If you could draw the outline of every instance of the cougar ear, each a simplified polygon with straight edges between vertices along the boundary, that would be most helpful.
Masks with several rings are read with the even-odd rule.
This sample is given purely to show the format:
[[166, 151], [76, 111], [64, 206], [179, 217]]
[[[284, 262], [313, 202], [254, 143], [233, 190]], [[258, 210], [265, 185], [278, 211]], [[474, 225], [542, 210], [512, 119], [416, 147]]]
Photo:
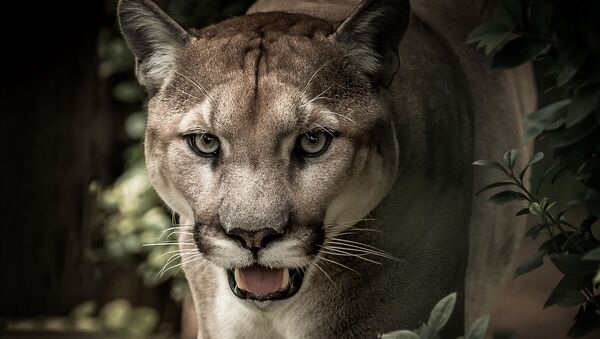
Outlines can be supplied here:
[[378, 86], [389, 87], [394, 76], [399, 66], [398, 46], [408, 26], [410, 15], [410, 7], [409, 0], [364, 0], [338, 28], [334, 34], [335, 39], [340, 43], [351, 44], [355, 46], [360, 65], [365, 73], [372, 78], [373, 82]]
[[120, 0], [118, 6], [118, 15], [120, 27], [127, 44], [135, 56], [136, 64], [136, 74], [140, 83], [151, 93], [159, 89], [165, 79], [173, 71], [178, 50], [188, 44], [191, 39], [190, 35], [154, 3], [149, 0]]

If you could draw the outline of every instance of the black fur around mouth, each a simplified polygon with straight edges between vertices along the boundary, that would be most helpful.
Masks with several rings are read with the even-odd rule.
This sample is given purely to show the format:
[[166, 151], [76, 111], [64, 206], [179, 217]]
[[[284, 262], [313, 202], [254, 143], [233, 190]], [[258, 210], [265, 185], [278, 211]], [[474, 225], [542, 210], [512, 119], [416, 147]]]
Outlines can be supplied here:
[[302, 270], [296, 268], [294, 269], [288, 269], [290, 278], [290, 282], [287, 289], [264, 295], [256, 295], [238, 287], [233, 270], [227, 270], [227, 275], [230, 288], [234, 295], [241, 299], [247, 299], [261, 301], [286, 299], [291, 297], [297, 293], [300, 288], [304, 278], [304, 274]]

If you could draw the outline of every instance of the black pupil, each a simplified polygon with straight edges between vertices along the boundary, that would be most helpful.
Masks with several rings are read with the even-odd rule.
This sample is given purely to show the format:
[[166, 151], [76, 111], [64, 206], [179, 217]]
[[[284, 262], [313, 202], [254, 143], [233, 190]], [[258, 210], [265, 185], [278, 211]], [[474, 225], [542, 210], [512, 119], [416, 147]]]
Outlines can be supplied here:
[[214, 138], [213, 137], [208, 135], [204, 135], [203, 137], [204, 141], [206, 144], [210, 144], [214, 142]]
[[317, 136], [313, 134], [309, 134], [308, 137], [308, 139], [309, 143], [314, 144], [316, 144], [318, 142], [318, 138]]

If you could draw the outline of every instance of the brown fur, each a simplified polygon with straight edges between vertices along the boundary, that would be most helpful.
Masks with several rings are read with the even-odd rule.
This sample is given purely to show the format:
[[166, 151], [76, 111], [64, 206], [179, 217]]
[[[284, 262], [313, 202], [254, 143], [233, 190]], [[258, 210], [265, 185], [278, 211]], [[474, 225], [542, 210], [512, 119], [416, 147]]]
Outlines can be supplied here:
[[[395, 71], [393, 62], [377, 66], [369, 48], [336, 41], [338, 23], [349, 15], [358, 1], [259, 1], [248, 14], [199, 30], [190, 40], [168, 39], [161, 58], [175, 66], [164, 69], [162, 82], [150, 99], [146, 143], [146, 162], [153, 185], [190, 231], [180, 238], [185, 270], [196, 306], [200, 338], [284, 337], [289, 338], [365, 338], [400, 328], [414, 328], [424, 321], [433, 304], [451, 291], [459, 291], [458, 311], [448, 326], [447, 334], [461, 332], [465, 321], [487, 312], [522, 228], [499, 210], [483, 209], [481, 201], [472, 199], [472, 190], [483, 185], [484, 177], [470, 169], [473, 159], [496, 158], [510, 146], [519, 144], [521, 114], [533, 108], [533, 86], [530, 70], [488, 73], [488, 60], [463, 44], [467, 33], [476, 25], [469, 12], [463, 16], [469, 21], [460, 22], [459, 15], [448, 19], [449, 5], [413, 1], [413, 16], [399, 49], [401, 64], [390, 86], [379, 86], [373, 72]], [[248, 265], [255, 260], [270, 267], [303, 266], [307, 273], [300, 291], [290, 299], [265, 303], [236, 300], [226, 283], [225, 269]], [[314, 241], [324, 235], [326, 246], [337, 238], [368, 244], [391, 253], [398, 261], [374, 257], [382, 266], [351, 256], [318, 255], [341, 265], [315, 257]], [[233, 228], [258, 230], [266, 226], [285, 232], [283, 239], [255, 259], [223, 233]], [[322, 125], [339, 132], [328, 151], [318, 158], [295, 159], [292, 152], [298, 136]], [[221, 141], [222, 155], [217, 159], [202, 158], [190, 151], [183, 135], [199, 130], [217, 135]], [[122, 4], [120, 13], [134, 32], [147, 32], [143, 22], [134, 21], [132, 10]], [[143, 10], [146, 0], [121, 2], [134, 4], [133, 9]], [[147, 65], [147, 57], [137, 54], [139, 67]], [[379, 230], [384, 233], [359, 231], [363, 229]], [[341, 236], [353, 226], [358, 230]]]

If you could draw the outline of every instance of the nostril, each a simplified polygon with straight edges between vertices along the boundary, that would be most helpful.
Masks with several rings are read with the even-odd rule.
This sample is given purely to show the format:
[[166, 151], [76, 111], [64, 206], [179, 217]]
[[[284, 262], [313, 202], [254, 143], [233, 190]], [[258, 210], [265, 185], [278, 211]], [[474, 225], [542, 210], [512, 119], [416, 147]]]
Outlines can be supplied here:
[[237, 241], [245, 248], [255, 252], [265, 247], [270, 243], [282, 236], [282, 234], [271, 228], [267, 228], [256, 231], [248, 231], [238, 228], [234, 228], [226, 232], [228, 236]]
[[263, 248], [267, 246], [270, 243], [282, 237], [282, 234], [280, 233], [272, 232], [274, 233], [270, 233], [263, 236], [260, 242], [260, 247]]
[[228, 236], [237, 241], [241, 244], [242, 247], [247, 248], [248, 248], [248, 245], [245, 238], [239, 235], [231, 233], [228, 233], [227, 232]]

